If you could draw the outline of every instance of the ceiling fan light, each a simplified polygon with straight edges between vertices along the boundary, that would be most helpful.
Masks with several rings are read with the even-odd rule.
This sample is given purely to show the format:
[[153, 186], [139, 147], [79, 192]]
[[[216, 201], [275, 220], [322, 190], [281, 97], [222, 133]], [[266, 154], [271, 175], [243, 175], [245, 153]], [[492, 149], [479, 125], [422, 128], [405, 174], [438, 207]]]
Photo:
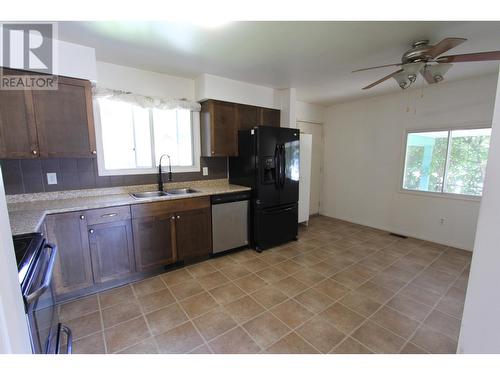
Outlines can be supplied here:
[[452, 66], [452, 64], [441, 63], [443, 64], [438, 64], [428, 65], [426, 68], [430, 73], [436, 83], [440, 82], [444, 80], [444, 76], [447, 72]]
[[411, 83], [406, 72], [402, 71], [394, 75], [393, 77], [397, 82], [399, 86], [403, 89], [406, 89]]
[[433, 76], [435, 82], [438, 83], [444, 80], [444, 77], [443, 76], [438, 74], [438, 75]]

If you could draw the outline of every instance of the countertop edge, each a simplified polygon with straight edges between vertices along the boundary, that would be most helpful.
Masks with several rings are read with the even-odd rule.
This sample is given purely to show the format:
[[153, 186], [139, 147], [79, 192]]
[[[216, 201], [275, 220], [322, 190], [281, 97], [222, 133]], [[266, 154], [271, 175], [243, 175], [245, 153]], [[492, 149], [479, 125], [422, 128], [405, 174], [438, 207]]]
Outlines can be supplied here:
[[[33, 209], [10, 209], [13, 206], [22, 204], [16, 203], [9, 205], [9, 215], [12, 234], [19, 235], [39, 231], [41, 226], [47, 215], [70, 212], [112, 207], [131, 205], [165, 201], [185, 199], [231, 193], [236, 192], [251, 191], [250, 187], [229, 184], [226, 186], [218, 186], [211, 188], [198, 188], [199, 192], [180, 196], [168, 196], [136, 199], [129, 194], [113, 194], [97, 197], [86, 197], [66, 199], [35, 201], [24, 203], [24, 206], [34, 205]], [[56, 202], [63, 201], [78, 201], [80, 198], [83, 202], [79, 205], [64, 206], [51, 208], [36, 207], [36, 205], [52, 205]], [[109, 202], [104, 199], [111, 199]], [[91, 201], [96, 199], [96, 203]]]

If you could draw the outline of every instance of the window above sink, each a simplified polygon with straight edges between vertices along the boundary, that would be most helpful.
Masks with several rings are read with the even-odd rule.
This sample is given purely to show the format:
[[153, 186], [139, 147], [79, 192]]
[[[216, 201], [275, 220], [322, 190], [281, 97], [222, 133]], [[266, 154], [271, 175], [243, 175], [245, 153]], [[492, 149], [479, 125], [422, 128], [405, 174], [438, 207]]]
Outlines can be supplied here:
[[200, 171], [200, 136], [199, 113], [193, 112], [188, 109], [169, 109], [143, 108], [132, 103], [104, 98], [95, 99], [96, 125], [96, 134], [98, 154], [98, 163], [99, 175], [156, 174], [159, 159], [162, 154], [168, 154], [171, 158], [173, 172], [195, 172]]

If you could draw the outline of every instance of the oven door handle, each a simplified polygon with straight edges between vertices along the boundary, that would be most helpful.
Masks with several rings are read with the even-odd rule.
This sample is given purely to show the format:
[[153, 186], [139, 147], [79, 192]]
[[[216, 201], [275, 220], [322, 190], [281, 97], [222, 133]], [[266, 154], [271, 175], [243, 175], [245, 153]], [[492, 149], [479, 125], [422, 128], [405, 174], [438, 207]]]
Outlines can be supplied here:
[[[70, 328], [63, 324], [59, 323], [58, 328], [57, 338], [56, 345], [56, 353], [54, 354], [72, 354], [72, 332]], [[61, 348], [62, 340], [61, 333], [65, 332], [67, 339], [66, 343], [67, 348], [66, 353], [61, 353]]]
[[49, 249], [51, 252], [48, 265], [42, 284], [34, 291], [26, 296], [26, 300], [28, 304], [29, 304], [42, 295], [46, 291], [50, 284], [52, 277], [54, 267], [57, 254], [57, 246], [48, 242], [44, 247], [44, 250]]

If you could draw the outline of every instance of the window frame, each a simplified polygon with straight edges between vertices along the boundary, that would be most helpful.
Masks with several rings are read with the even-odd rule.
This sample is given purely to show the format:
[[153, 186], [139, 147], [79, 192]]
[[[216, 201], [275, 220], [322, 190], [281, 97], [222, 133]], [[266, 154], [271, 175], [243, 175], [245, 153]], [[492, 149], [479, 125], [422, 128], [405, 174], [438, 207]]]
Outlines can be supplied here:
[[[438, 198], [443, 198], [470, 201], [480, 201], [483, 195], [477, 196], [473, 195], [444, 192], [449, 163], [451, 136], [451, 131], [464, 130], [468, 130], [492, 128], [492, 124], [485, 122], [473, 122], [475, 123], [470, 123], [447, 125], [441, 125], [433, 127], [417, 128], [410, 128], [405, 130], [403, 137], [403, 144], [401, 160], [401, 172], [399, 182], [399, 193], [415, 195]], [[448, 143], [446, 153], [445, 168], [443, 176], [443, 187], [441, 192], [436, 192], [408, 189], [404, 188], [405, 171], [407, 155], [406, 153], [407, 149], [408, 135], [414, 133], [441, 132], [439, 131], [448, 131]]]
[[[145, 174], [154, 174], [158, 173], [158, 167], [130, 168], [132, 169], [106, 169], [104, 159], [104, 150], [102, 132], [102, 128], [99, 104], [98, 99], [93, 99], [94, 120], [96, 141], [97, 156], [98, 176], [140, 175]], [[193, 144], [193, 158], [194, 164], [191, 166], [172, 166], [172, 173], [201, 172], [200, 160], [201, 154], [200, 116], [199, 112], [190, 111], [191, 113], [192, 140]], [[155, 145], [153, 128], [151, 129], [150, 138], [151, 136], [152, 157], [152, 161], [155, 162]], [[150, 111], [150, 121], [152, 121], [152, 114]], [[166, 163], [163, 167], [164, 169], [167, 165]]]

